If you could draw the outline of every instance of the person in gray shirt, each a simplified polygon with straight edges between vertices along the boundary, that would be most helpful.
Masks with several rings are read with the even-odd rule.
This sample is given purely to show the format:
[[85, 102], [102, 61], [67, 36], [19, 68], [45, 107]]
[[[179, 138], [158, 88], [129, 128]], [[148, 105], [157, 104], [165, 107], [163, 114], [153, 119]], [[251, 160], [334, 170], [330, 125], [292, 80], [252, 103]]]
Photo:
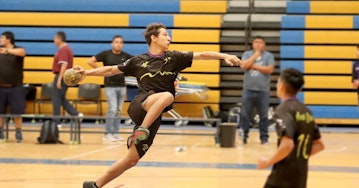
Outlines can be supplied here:
[[247, 144], [249, 130], [254, 108], [256, 108], [258, 112], [260, 120], [259, 125], [261, 144], [268, 144], [268, 118], [270, 83], [270, 76], [274, 69], [275, 63], [273, 54], [265, 50], [266, 44], [264, 38], [260, 36], [257, 36], [253, 38], [252, 46], [253, 50], [245, 51], [242, 56], [241, 68], [245, 71], [244, 74], [243, 92], [242, 97], [241, 120], [241, 125], [243, 129], [243, 144]]

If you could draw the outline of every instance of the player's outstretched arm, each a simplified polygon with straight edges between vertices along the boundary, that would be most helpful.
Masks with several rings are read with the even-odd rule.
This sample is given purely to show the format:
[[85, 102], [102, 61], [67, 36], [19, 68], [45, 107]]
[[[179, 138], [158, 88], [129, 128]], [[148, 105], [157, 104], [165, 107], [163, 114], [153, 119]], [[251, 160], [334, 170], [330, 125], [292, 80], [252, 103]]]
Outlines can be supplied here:
[[312, 156], [318, 153], [323, 150], [324, 150], [325, 147], [323, 141], [322, 143], [322, 139], [316, 139], [318, 140], [314, 140], [312, 144], [312, 148], [311, 151], [310, 156]]
[[231, 66], [239, 66], [241, 62], [241, 61], [237, 56], [224, 53], [212, 52], [194, 52], [193, 59], [194, 60], [216, 60], [221, 59], [225, 60], [226, 63]]
[[115, 66], [105, 66], [89, 70], [85, 70], [85, 69], [79, 66], [77, 66], [73, 67], [78, 71], [75, 71], [81, 73], [85, 76], [111, 76], [123, 73], [123, 72], [118, 69], [117, 65], [113, 65]]
[[258, 169], [262, 169], [267, 168], [276, 163], [282, 160], [289, 155], [289, 153], [293, 150], [294, 146], [294, 144], [293, 139], [287, 136], [283, 136], [281, 139], [280, 144], [276, 152], [269, 158], [259, 158], [258, 161]]

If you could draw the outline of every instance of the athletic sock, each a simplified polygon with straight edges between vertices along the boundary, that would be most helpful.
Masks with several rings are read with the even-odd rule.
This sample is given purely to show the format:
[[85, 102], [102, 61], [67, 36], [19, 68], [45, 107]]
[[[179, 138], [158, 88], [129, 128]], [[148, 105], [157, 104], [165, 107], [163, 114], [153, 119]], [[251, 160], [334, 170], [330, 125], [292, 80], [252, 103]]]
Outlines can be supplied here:
[[139, 126], [139, 128], [148, 129], [148, 127], [143, 125]]

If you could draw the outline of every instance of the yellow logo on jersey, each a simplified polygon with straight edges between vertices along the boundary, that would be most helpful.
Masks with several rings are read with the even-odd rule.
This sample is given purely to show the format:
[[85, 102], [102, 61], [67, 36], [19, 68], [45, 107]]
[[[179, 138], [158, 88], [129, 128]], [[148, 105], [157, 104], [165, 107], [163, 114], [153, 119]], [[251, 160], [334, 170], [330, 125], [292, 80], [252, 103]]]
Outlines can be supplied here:
[[296, 113], [296, 117], [295, 115], [296, 121], [305, 121], [307, 123], [314, 121], [314, 117], [310, 114], [308, 112], [301, 114], [303, 113], [297, 112]]
[[175, 72], [171, 72], [163, 71], [164, 72], [160, 71], [158, 71], [154, 74], [150, 73], [143, 74], [140, 78], [141, 81], [142, 79], [143, 78], [147, 76], [150, 76], [148, 77], [152, 78], [159, 74], [161, 76], [169, 75], [173, 75], [177, 74]]
[[164, 60], [166, 65], [171, 59], [171, 57], [166, 57]]
[[146, 61], [142, 63], [141, 66], [141, 67], [145, 68], [148, 67], [148, 63], [150, 62]]

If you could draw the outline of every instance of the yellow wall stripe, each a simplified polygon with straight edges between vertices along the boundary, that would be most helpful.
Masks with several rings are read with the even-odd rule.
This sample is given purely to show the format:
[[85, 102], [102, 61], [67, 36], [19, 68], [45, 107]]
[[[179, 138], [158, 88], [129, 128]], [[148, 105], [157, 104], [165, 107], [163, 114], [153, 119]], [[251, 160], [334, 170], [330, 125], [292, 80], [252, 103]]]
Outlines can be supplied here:
[[215, 73], [219, 73], [220, 65], [220, 61], [218, 60], [195, 60], [194, 62], [193, 60], [192, 66], [182, 71], [185, 72], [206, 72]]
[[310, 74], [351, 74], [352, 70], [352, 61], [337, 61], [333, 62], [323, 61], [310, 61], [308, 60], [304, 62], [304, 72]]
[[179, 29], [175, 29], [177, 30], [172, 30], [172, 40], [178, 42], [194, 42], [213, 43], [218, 43], [220, 38], [220, 30], [197, 30], [185, 29], [181, 30]]
[[354, 46], [305, 46], [304, 51], [304, 57], [306, 58], [310, 58], [329, 59], [355, 59], [356, 57], [356, 47]]
[[352, 87], [352, 85], [351, 76], [305, 76], [305, 88], [313, 88], [318, 89], [322, 88], [326, 89], [330, 88], [331, 89], [351, 89]]
[[199, 12], [208, 13], [225, 13], [227, 10], [227, 1], [206, 1], [200, 0], [184, 1], [182, 0], [180, 4], [180, 11], [183, 12], [188, 12], [201, 13]]
[[304, 32], [304, 42], [307, 43], [327, 44], [359, 44], [359, 31], [310, 31], [310, 30]]
[[304, 100], [305, 104], [324, 105], [356, 105], [358, 104], [358, 100], [357, 93], [355, 92], [310, 92], [306, 91], [308, 92], [304, 92]]
[[220, 28], [221, 26], [221, 22], [222, 20], [220, 15], [209, 15], [211, 14], [206, 15], [190, 14], [186, 15], [182, 15], [178, 14], [179, 15], [174, 15], [174, 27], [187, 27], [206, 28]]
[[313, 13], [324, 13], [343, 14], [358, 14], [359, 12], [359, 2], [357, 1], [325, 1], [321, 2], [317, 1], [311, 1], [310, 4], [310, 12]]
[[306, 16], [306, 28], [314, 28], [333, 29], [343, 28], [352, 29], [353, 27], [353, 16]]

